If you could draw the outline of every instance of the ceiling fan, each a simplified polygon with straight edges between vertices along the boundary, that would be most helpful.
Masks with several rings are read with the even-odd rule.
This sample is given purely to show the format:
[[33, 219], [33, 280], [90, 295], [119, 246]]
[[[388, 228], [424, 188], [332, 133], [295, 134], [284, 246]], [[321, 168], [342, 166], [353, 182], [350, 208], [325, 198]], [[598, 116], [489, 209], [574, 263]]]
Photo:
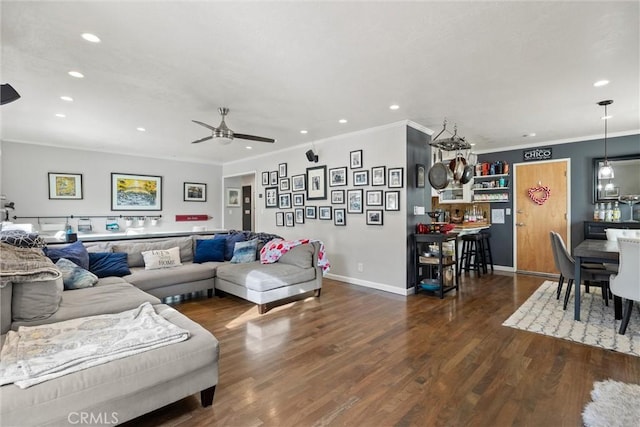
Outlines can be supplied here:
[[228, 128], [225, 122], [225, 117], [229, 112], [229, 108], [224, 107], [218, 109], [222, 117], [222, 121], [218, 127], [214, 127], [202, 122], [196, 120], [192, 120], [193, 122], [209, 129], [212, 131], [212, 135], [192, 142], [193, 143], [199, 143], [211, 139], [221, 139], [223, 144], [228, 144], [235, 138], [237, 138], [261, 142], [274, 143], [275, 139], [251, 135], [236, 133]]

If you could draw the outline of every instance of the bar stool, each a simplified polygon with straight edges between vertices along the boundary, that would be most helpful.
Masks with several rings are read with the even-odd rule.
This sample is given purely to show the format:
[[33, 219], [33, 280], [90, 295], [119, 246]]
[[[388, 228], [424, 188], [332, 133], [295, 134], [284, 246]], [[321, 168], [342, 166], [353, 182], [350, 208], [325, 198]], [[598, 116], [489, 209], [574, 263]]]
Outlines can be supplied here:
[[490, 265], [493, 274], [494, 268], [491, 249], [490, 243], [491, 233], [488, 231], [479, 231], [483, 239], [482, 241], [484, 262], [484, 274], [488, 273], [487, 267]]
[[473, 234], [467, 234], [460, 237], [463, 242], [462, 247], [462, 253], [460, 257], [460, 263], [458, 271], [459, 275], [463, 270], [468, 271], [476, 271], [479, 278], [483, 270], [486, 271], [486, 263], [484, 258], [483, 241], [483, 236], [479, 233], [475, 233]]

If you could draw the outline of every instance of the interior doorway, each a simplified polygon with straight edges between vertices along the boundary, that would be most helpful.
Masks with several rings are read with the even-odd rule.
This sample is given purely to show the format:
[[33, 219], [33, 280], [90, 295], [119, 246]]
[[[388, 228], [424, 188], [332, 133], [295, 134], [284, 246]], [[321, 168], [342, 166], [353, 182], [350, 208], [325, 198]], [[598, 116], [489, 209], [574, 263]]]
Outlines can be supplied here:
[[549, 232], [554, 231], [560, 234], [568, 247], [570, 247], [569, 235], [570, 189], [568, 182], [570, 163], [569, 159], [557, 160], [518, 164], [514, 165], [515, 193], [514, 207], [515, 211], [514, 231], [515, 265], [516, 271], [523, 272], [549, 274], [557, 274], [551, 248]]
[[255, 230], [255, 197], [253, 193], [256, 187], [255, 179], [256, 175], [255, 172], [246, 172], [235, 175], [223, 176], [223, 189], [222, 193], [224, 199], [228, 189], [236, 189], [241, 196], [240, 204], [230, 205], [227, 200], [223, 200], [223, 227], [228, 230], [242, 230], [251, 231]]

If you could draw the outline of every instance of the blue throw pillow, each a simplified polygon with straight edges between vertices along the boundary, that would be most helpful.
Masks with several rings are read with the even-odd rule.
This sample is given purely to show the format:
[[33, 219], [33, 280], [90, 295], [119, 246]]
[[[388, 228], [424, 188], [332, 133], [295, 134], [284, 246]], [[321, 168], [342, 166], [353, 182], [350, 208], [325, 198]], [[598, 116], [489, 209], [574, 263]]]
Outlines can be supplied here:
[[56, 263], [56, 265], [62, 274], [63, 282], [65, 290], [71, 290], [85, 288], [93, 286], [98, 281], [98, 277], [94, 274], [71, 261], [65, 258], [60, 258]]
[[225, 239], [226, 243], [225, 256], [225, 261], [230, 261], [234, 255], [235, 245], [238, 242], [244, 242], [246, 239], [244, 233], [234, 233], [226, 235], [216, 235], [214, 239]]
[[89, 270], [99, 278], [113, 276], [120, 277], [131, 274], [127, 262], [127, 253], [123, 252], [117, 253], [100, 252], [98, 253], [89, 253], [89, 262], [90, 260]]
[[254, 239], [249, 241], [241, 242], [236, 243], [233, 256], [230, 263], [245, 263], [252, 262], [256, 260], [256, 253], [257, 249], [258, 239]]
[[226, 239], [215, 239], [196, 240], [196, 244], [194, 258], [194, 263], [200, 263], [212, 261], [223, 262], [225, 258]]
[[89, 269], [89, 254], [81, 241], [77, 241], [63, 248], [45, 247], [43, 250], [46, 256], [47, 256], [55, 263], [61, 258], [66, 258], [86, 270]]

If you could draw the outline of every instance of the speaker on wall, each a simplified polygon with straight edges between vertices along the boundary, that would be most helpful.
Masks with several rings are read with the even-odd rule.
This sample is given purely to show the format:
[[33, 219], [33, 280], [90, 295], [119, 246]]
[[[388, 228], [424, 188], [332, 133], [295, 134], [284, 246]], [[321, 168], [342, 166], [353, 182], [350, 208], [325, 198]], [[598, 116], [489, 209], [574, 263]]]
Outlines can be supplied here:
[[312, 149], [310, 149], [305, 153], [308, 161], [311, 162], [315, 162], [317, 163], [319, 159], [317, 153], [316, 155]]
[[20, 98], [20, 96], [16, 90], [9, 84], [2, 84], [0, 88], [0, 106], [14, 101]]

